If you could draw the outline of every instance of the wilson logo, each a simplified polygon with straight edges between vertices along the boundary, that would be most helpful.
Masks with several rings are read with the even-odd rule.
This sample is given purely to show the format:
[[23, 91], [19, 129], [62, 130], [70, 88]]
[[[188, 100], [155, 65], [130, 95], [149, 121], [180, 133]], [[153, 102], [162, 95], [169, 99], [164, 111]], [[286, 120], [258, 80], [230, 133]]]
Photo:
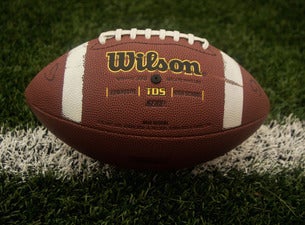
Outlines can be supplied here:
[[189, 75], [202, 76], [202, 71], [201, 73], [200, 65], [198, 61], [183, 60], [175, 58], [173, 59], [167, 60], [164, 58], [159, 57], [158, 52], [154, 51], [148, 51], [145, 53], [141, 52], [129, 51], [116, 51], [112, 52], [107, 52], [106, 54], [108, 61], [108, 69], [113, 72], [128, 72], [134, 69], [140, 72], [146, 72], [144, 71], [155, 72], [153, 71], [163, 72], [170, 71], [176, 74], [185, 73], [183, 74]]

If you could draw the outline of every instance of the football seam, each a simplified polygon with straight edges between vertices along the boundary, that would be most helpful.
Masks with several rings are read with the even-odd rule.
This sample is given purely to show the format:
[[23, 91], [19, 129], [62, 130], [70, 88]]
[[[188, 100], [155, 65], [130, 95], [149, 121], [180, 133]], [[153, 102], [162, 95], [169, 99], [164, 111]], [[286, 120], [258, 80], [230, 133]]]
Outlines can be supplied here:
[[215, 53], [210, 49], [209, 48], [203, 51], [195, 49], [196, 48], [189, 47], [181, 44], [175, 43], [165, 43], [149, 42], [131, 41], [129, 42], [120, 43], [116, 44], [113, 44], [109, 46], [105, 47], [96, 47], [96, 45], [101, 45], [100, 43], [96, 43], [89, 49], [91, 50], [95, 50], [106, 49], [119, 46], [121, 45], [130, 44], [138, 44], [155, 45], [162, 45], [166, 46], [170, 45], [183, 47], [200, 53], [205, 54], [212, 56], [216, 56], [216, 53]]
[[241, 87], [245, 87], [242, 85], [241, 85], [234, 81], [226, 78], [223, 78], [224, 81], [230, 84]]
[[111, 127], [122, 128], [132, 129], [139, 130], [181, 130], [194, 129], [198, 128], [199, 129], [206, 128], [212, 125], [210, 124], [212, 123], [200, 124], [199, 124], [195, 126], [169, 126], [163, 127], [155, 125], [147, 125], [149, 126], [139, 125], [126, 124], [118, 123], [111, 123], [104, 121], [100, 120], [99, 123], [105, 126]]
[[207, 136], [220, 134], [221, 133], [225, 133], [235, 129], [239, 129], [239, 128], [251, 125], [260, 121], [264, 121], [265, 120], [267, 116], [260, 117], [260, 118], [247, 123], [240, 126], [228, 129], [222, 129], [221, 131], [203, 134], [199, 135], [181, 136], [159, 136], [157, 135], [153, 136], [141, 135], [131, 134], [127, 134], [123, 132], [115, 132], [107, 130], [101, 130], [95, 127], [80, 124], [70, 120], [66, 120], [60, 117], [53, 115], [42, 110], [34, 105], [30, 106], [33, 107], [42, 114], [44, 114], [50, 117], [52, 117], [58, 120], [63, 121], [67, 123], [70, 123], [76, 126], [85, 128], [95, 130], [99, 132], [103, 132], [114, 135], [120, 135], [128, 137], [139, 137], [151, 139], [156, 139], [154, 138], [162, 139], [166, 139], [171, 138], [176, 140], [180, 139], [191, 138], [189, 139]]

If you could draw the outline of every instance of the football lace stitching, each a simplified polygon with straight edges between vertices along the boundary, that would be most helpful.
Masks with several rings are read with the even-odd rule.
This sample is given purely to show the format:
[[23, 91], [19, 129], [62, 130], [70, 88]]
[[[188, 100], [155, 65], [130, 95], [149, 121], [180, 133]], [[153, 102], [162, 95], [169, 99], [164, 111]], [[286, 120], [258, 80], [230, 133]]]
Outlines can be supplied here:
[[150, 28], [143, 30], [139, 30], [135, 28], [133, 28], [129, 30], [118, 29], [101, 33], [98, 39], [100, 43], [101, 44], [105, 44], [108, 39], [115, 38], [116, 41], [120, 41], [122, 37], [122, 36], [129, 35], [131, 40], [133, 40], [139, 35], [145, 36], [146, 39], [150, 39], [152, 35], [153, 36], [159, 36], [160, 39], [163, 40], [167, 37], [172, 37], [174, 41], [178, 42], [181, 39], [187, 39], [189, 44], [192, 45], [197, 41], [202, 43], [202, 47], [205, 51], [208, 48], [209, 44], [208, 40], [204, 38], [197, 37], [192, 34], [189, 34], [181, 33], [178, 31], [168, 31], [164, 29], [156, 30], [148, 29]]

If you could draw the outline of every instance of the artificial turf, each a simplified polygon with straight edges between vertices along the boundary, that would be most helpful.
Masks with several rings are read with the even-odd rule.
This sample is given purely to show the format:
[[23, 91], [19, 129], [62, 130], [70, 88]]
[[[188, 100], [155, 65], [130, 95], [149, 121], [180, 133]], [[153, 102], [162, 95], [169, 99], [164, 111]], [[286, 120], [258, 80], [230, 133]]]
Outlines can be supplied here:
[[[275, 0], [271, 1], [240, 1], [236, 0], [220, 1], [183, 0], [91, 1], [31, 1], [3, 0], [0, 4], [0, 39], [1, 43], [0, 58], [0, 124], [8, 129], [18, 126], [25, 128], [39, 124], [26, 105], [23, 93], [30, 80], [47, 64], [75, 46], [98, 36], [100, 32], [120, 28], [144, 28], [176, 30], [207, 38], [211, 44], [228, 53], [242, 65], [257, 79], [268, 95], [272, 106], [269, 118], [280, 120], [291, 113], [304, 120], [305, 116], [305, 74], [304, 70], [305, 50], [305, 2], [300, 0], [288, 1]], [[263, 174], [246, 175], [238, 171], [232, 171], [226, 176], [220, 173], [204, 173], [197, 176], [191, 175], [189, 170], [165, 173], [122, 171], [118, 170], [109, 179], [102, 173], [84, 180], [77, 177], [69, 179], [59, 179], [52, 174], [23, 178], [0, 171], [0, 224], [300, 224], [304, 223], [305, 187], [304, 172], [300, 170], [273, 175]]]

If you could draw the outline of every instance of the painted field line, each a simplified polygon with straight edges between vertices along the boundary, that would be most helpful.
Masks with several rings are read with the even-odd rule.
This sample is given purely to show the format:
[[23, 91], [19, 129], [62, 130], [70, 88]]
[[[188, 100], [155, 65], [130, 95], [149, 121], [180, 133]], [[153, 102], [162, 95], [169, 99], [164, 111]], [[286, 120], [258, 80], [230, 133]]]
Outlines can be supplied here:
[[263, 173], [276, 174], [285, 171], [290, 171], [299, 168], [305, 169], [305, 121], [301, 121], [291, 115], [285, 118], [282, 122], [272, 121], [268, 124], [263, 125], [249, 138], [238, 147], [224, 155], [213, 160], [198, 166], [193, 171], [194, 174], [199, 174], [205, 171], [217, 170], [226, 173], [233, 169], [239, 170], [245, 173]]
[[[11, 131], [4, 132], [4, 128], [0, 129], [0, 171], [12, 174], [18, 174], [24, 177], [37, 174], [44, 174], [51, 171], [60, 177], [80, 176], [84, 178], [92, 176], [96, 173], [101, 171], [110, 177], [112, 171], [111, 167], [102, 164], [74, 150], [62, 142], [58, 139], [46, 129], [42, 127], [38, 127], [34, 129], [15, 129]], [[219, 171], [225, 174], [234, 169], [247, 173], [267, 173], [276, 174], [284, 170], [292, 170], [298, 168], [305, 169], [305, 121], [301, 121], [293, 116], [289, 116], [281, 122], [272, 121], [268, 124], [262, 125], [261, 128], [242, 144], [225, 155], [214, 160], [197, 166], [191, 173], [198, 174], [208, 171]]]

